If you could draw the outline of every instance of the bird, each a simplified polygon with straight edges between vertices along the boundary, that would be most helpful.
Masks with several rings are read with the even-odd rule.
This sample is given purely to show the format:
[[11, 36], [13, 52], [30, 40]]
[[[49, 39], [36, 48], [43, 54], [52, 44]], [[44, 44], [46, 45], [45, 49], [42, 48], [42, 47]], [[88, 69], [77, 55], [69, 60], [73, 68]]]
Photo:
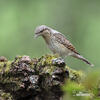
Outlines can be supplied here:
[[90, 65], [91, 66], [95, 66], [91, 63], [85, 58], [81, 55], [80, 56], [80, 52], [79, 54], [76, 49], [73, 45], [61, 32], [57, 31], [56, 30], [49, 27], [45, 25], [39, 25], [41, 26], [37, 26], [35, 30], [35, 34], [34, 37], [36, 38], [40, 36], [42, 36], [50, 50], [54, 53], [52, 54], [56, 54], [63, 58], [68, 57], [66, 56], [71, 56], [75, 58], [79, 59], [85, 62], [85, 63]]

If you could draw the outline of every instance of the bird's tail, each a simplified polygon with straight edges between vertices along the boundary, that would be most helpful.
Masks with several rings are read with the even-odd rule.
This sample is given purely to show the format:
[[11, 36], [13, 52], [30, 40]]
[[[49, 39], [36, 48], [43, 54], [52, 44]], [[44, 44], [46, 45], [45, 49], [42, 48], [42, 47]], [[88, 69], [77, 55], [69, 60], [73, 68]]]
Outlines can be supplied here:
[[72, 56], [83, 61], [93, 67], [94, 65], [87, 60], [87, 59], [82, 56], [78, 54], [76, 54], [72, 55]]

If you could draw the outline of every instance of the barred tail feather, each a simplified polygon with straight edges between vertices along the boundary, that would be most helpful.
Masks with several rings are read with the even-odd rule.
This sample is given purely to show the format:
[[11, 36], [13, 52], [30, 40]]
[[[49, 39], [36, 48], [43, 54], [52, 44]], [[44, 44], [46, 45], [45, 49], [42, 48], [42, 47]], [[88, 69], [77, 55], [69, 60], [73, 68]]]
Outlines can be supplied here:
[[82, 56], [78, 54], [76, 54], [72, 55], [72, 56], [83, 61], [93, 67], [94, 65], [90, 63], [87, 59]]

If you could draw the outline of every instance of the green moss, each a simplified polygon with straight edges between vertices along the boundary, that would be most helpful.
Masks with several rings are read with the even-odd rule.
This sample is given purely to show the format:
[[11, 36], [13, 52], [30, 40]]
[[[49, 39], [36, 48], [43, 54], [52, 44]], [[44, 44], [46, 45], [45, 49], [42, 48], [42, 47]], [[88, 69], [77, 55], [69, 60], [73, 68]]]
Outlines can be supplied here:
[[23, 57], [21, 56], [16, 56], [14, 62], [13, 60], [14, 65], [18, 64], [19, 60]]
[[0, 62], [0, 71], [1, 73], [5, 73], [9, 72], [9, 69], [10, 71], [12, 61], [7, 61], [9, 62]]
[[85, 77], [85, 74], [81, 71], [77, 71], [68, 67], [67, 65], [65, 68], [65, 69], [69, 71], [69, 79], [73, 81], [80, 82], [83, 77]]
[[0, 95], [1, 99], [0, 100], [2, 99], [3, 100], [12, 100], [12, 95], [11, 97], [10, 93], [0, 92]]
[[54, 55], [44, 55], [46, 56], [42, 56], [38, 61], [36, 68], [37, 71], [39, 71], [39, 74], [47, 73], [52, 74], [50, 73], [54, 70], [55, 66], [52, 64], [52, 60], [56, 58]]
[[52, 65], [52, 60], [56, 58], [56, 56], [52, 55], [46, 55], [44, 56], [43, 56], [40, 58], [37, 66], [41, 66], [40, 65], [42, 66], [47, 65]]

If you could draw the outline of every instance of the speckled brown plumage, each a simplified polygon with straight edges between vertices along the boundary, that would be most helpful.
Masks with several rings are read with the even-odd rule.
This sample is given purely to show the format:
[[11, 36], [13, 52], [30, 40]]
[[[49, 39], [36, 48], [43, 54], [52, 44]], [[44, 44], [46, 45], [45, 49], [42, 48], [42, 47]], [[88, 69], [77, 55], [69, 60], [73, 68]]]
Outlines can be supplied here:
[[74, 46], [63, 36], [65, 35], [59, 34], [54, 34], [55, 38], [55, 40], [62, 44], [67, 48], [73, 52], [77, 54], [79, 54], [76, 50]]

